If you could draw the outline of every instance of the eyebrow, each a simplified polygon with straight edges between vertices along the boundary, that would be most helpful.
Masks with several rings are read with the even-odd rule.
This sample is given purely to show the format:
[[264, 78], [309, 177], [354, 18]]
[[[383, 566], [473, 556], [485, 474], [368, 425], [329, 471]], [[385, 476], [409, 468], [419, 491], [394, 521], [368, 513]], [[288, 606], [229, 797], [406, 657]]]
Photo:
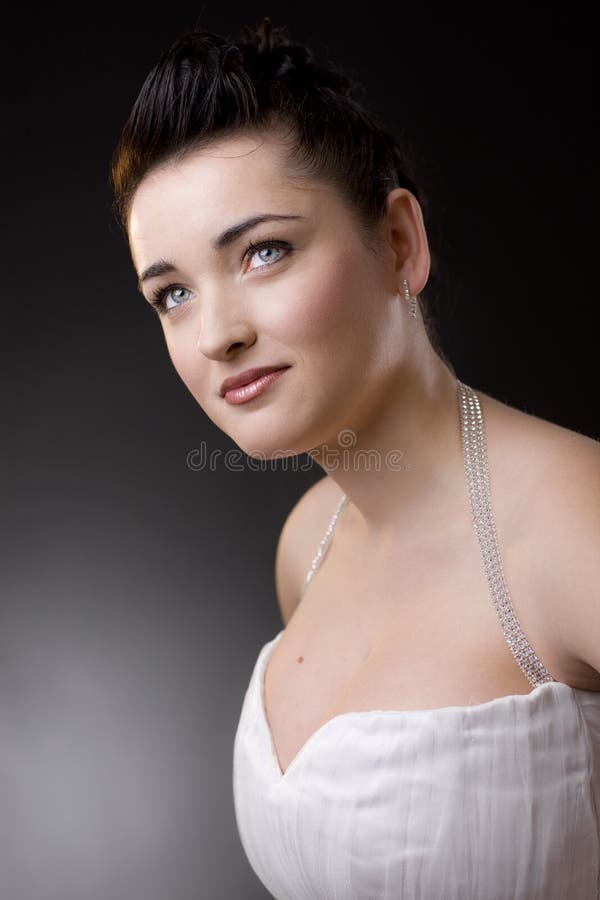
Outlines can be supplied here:
[[[299, 215], [273, 214], [259, 214], [242, 221], [230, 227], [211, 241], [212, 247], [216, 250], [220, 250], [233, 243], [246, 232], [261, 223], [270, 221], [302, 219], [306, 217]], [[175, 263], [165, 259], [160, 259], [145, 269], [139, 278], [138, 287], [140, 291], [143, 283], [148, 280], [177, 270]]]

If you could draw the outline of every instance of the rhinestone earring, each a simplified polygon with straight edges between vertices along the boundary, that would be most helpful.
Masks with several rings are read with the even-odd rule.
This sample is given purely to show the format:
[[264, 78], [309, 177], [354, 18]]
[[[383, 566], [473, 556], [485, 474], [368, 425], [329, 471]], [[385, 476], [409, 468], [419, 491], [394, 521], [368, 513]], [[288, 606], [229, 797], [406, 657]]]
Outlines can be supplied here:
[[417, 316], [417, 297], [411, 295], [408, 282], [406, 278], [402, 281], [404, 292], [404, 298], [406, 301], [411, 303], [411, 315], [414, 320]]

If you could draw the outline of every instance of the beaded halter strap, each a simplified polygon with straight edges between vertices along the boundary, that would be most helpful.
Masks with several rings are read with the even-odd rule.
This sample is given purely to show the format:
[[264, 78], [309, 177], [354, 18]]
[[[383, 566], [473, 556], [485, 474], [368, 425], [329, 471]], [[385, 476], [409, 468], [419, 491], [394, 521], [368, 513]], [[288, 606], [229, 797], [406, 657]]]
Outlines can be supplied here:
[[[496, 529], [490, 499], [489, 477], [483, 419], [479, 398], [473, 389], [457, 379], [463, 451], [470, 503], [477, 539], [480, 547], [493, 604], [499, 618], [506, 641], [518, 665], [533, 686], [555, 680], [535, 653], [522, 630], [511, 601], [505, 580], [498, 544]], [[330, 522], [306, 577], [302, 591], [303, 595], [322, 562], [328, 548], [340, 514], [349, 499], [344, 493]]]

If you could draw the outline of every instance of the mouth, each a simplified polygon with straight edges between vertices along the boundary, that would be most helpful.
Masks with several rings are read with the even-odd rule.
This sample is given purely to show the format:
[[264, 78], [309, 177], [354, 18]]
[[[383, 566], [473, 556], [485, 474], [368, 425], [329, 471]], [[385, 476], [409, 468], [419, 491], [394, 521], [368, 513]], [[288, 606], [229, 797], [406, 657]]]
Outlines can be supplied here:
[[247, 402], [267, 390], [273, 383], [279, 379], [290, 366], [276, 367], [272, 366], [248, 370], [239, 375], [225, 380], [222, 384], [220, 394], [228, 403], [236, 405]]

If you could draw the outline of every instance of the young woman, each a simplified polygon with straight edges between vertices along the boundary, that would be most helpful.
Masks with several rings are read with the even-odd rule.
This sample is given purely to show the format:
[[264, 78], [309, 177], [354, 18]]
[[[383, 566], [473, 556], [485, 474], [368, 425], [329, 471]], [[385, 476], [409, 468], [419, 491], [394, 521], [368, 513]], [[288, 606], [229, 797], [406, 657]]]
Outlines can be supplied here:
[[146, 79], [123, 131], [112, 165], [116, 212], [126, 232], [141, 291], [158, 312], [173, 365], [203, 411], [250, 456], [311, 454], [326, 473], [293, 507], [281, 532], [274, 568], [284, 627], [260, 652], [244, 700], [235, 740], [233, 783], [237, 824], [250, 864], [272, 894], [282, 900], [377, 900], [381, 898], [555, 900], [598, 897], [600, 781], [600, 450], [597, 441], [508, 406], [460, 381], [438, 345], [425, 294], [431, 263], [420, 193], [399, 142], [355, 99], [351, 81], [333, 64], [323, 64], [267, 21], [233, 41], [203, 31], [186, 34], [166, 51]]

